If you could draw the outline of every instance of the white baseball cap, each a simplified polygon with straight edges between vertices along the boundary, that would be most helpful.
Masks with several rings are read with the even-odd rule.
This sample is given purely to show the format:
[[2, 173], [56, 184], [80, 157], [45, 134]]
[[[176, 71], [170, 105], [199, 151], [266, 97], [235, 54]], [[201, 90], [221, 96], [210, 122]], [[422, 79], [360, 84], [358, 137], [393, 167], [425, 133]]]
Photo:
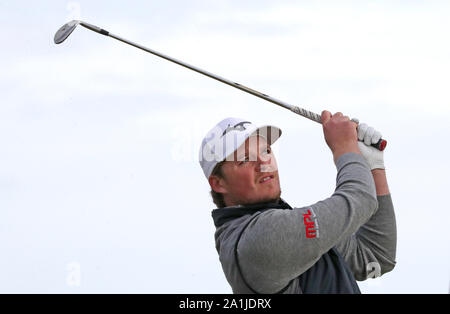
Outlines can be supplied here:
[[200, 147], [199, 158], [200, 165], [207, 179], [209, 178], [217, 164], [223, 161], [237, 150], [250, 136], [257, 135], [266, 138], [268, 145], [272, 144], [281, 136], [282, 132], [278, 127], [267, 125], [257, 127], [249, 121], [243, 119], [230, 117], [223, 120], [207, 133], [202, 142]]

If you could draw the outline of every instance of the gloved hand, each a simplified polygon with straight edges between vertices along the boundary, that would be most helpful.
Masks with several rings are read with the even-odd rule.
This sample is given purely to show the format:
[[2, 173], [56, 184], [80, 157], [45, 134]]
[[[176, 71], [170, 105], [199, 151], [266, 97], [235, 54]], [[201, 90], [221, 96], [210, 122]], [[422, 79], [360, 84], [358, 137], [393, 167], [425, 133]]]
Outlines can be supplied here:
[[358, 142], [358, 146], [363, 156], [366, 160], [371, 170], [378, 169], [385, 169], [384, 162], [384, 152], [369, 145], [376, 144], [382, 137], [381, 133], [364, 123], [359, 123], [357, 130]]

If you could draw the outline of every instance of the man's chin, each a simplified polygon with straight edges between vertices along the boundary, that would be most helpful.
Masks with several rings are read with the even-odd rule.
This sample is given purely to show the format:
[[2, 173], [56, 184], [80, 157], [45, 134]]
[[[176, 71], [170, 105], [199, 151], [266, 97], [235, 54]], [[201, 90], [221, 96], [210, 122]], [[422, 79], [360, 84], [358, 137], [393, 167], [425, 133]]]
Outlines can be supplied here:
[[278, 194], [271, 196], [258, 199], [248, 203], [248, 204], [245, 205], [248, 205], [263, 203], [273, 203], [278, 204], [280, 200], [281, 194], [281, 190]]

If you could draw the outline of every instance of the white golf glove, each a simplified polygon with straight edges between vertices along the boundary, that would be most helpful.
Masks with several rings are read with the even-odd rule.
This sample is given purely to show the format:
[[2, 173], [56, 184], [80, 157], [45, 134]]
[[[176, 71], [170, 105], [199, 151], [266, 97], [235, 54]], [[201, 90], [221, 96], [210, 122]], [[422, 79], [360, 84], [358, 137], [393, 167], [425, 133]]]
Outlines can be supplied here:
[[376, 144], [380, 140], [382, 136], [380, 132], [371, 127], [364, 123], [360, 123], [357, 128], [358, 144], [360, 150], [363, 156], [366, 160], [371, 170], [378, 169], [385, 169], [384, 162], [384, 156], [383, 152], [371, 146], [371, 144]]

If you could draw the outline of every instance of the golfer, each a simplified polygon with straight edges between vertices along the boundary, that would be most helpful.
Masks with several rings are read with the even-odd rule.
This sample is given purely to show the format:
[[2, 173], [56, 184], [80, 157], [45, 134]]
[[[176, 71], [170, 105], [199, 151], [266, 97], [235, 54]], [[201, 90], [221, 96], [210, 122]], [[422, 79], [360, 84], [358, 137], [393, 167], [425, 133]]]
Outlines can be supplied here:
[[[325, 141], [331, 150], [337, 171], [335, 191], [330, 197], [307, 206], [291, 206], [281, 197], [280, 180], [275, 157], [270, 146], [281, 136], [281, 130], [274, 126], [257, 127], [247, 120], [228, 118], [218, 123], [205, 137], [200, 148], [200, 164], [211, 188], [211, 194], [217, 208], [211, 212], [216, 228], [215, 236], [216, 247], [225, 276], [234, 293], [252, 293], [265, 294], [280, 293], [289, 294], [312, 293], [361, 293], [356, 282], [380, 276], [394, 268], [396, 251], [396, 226], [393, 206], [387, 182], [382, 152], [370, 146], [381, 138], [381, 134], [365, 124], [357, 125], [341, 113], [332, 114], [324, 110], [321, 116]], [[295, 174], [299, 180], [308, 180], [300, 174]]]

